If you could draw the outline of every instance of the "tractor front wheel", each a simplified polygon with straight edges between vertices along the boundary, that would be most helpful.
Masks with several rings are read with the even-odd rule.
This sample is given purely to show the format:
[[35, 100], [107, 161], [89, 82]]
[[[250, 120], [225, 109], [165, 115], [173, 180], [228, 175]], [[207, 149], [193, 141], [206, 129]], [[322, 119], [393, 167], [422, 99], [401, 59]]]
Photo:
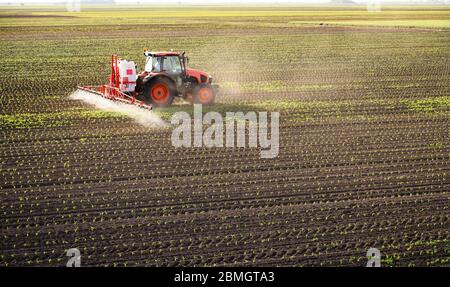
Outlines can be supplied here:
[[194, 103], [199, 104], [205, 105], [209, 105], [213, 103], [215, 98], [215, 93], [213, 89], [210, 84], [204, 83], [199, 85], [194, 89]]
[[174, 99], [175, 95], [175, 89], [173, 84], [169, 80], [162, 78], [152, 80], [146, 85], [144, 93], [145, 94], [146, 102], [156, 107], [162, 107], [171, 105]]

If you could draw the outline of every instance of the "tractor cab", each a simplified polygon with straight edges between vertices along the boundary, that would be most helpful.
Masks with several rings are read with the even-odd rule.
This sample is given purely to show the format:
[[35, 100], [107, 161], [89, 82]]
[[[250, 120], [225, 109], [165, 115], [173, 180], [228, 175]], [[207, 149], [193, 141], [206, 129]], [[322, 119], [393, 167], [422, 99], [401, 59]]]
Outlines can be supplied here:
[[185, 62], [185, 58], [183, 54], [181, 55], [177, 53], [172, 52], [162, 53], [154, 53], [146, 52], [145, 54], [147, 58], [146, 60], [145, 71], [151, 73], [166, 73], [170, 75], [183, 75], [186, 73]]

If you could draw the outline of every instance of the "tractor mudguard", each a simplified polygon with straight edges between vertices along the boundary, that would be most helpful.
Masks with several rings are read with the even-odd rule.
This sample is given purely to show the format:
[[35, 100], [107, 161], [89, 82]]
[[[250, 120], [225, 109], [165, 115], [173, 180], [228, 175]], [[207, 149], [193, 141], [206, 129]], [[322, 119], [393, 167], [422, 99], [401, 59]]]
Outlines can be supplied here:
[[151, 80], [157, 77], [161, 77], [168, 78], [171, 82], [175, 83], [175, 82], [168, 74], [164, 73], [149, 73], [144, 79], [143, 77], [143, 81], [142, 81], [144, 85], [150, 81]]

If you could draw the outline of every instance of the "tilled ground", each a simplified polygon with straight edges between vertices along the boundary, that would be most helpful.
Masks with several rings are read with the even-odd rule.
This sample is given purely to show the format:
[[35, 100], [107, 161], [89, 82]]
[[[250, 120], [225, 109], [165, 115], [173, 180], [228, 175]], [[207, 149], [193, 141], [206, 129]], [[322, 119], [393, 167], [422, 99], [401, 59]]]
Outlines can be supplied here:
[[[35, 265], [65, 266], [67, 260], [65, 251], [70, 248], [80, 248], [83, 265], [120, 266], [203, 266], [207, 265], [266, 266], [365, 266], [367, 249], [374, 247], [380, 249], [384, 266], [440, 266], [449, 264], [449, 148], [448, 143], [450, 75], [450, 32], [443, 30], [315, 26], [284, 27], [280, 17], [264, 17], [246, 21], [229, 18], [208, 20], [214, 29], [205, 29], [196, 21], [156, 29], [143, 26], [71, 26], [66, 29], [56, 26], [35, 26], [23, 35], [21, 28], [1, 27], [0, 67], [1, 98], [0, 155], [1, 159], [0, 214], [0, 264], [4, 266]], [[120, 115], [99, 112], [79, 102], [69, 100], [68, 96], [77, 84], [102, 83], [108, 74], [108, 53], [126, 51], [124, 57], [139, 60], [141, 46], [148, 45], [156, 50], [187, 50], [194, 67], [207, 69], [223, 87], [216, 104], [205, 111], [277, 111], [281, 113], [279, 157], [272, 159], [260, 159], [260, 148], [173, 148], [170, 141], [171, 129], [145, 128]], [[193, 111], [189, 104], [179, 102], [175, 107], [156, 111], [164, 118], [178, 110]], [[36, 53], [29, 55], [30, 40]], [[186, 28], [191, 27], [192, 34], [186, 35]]]

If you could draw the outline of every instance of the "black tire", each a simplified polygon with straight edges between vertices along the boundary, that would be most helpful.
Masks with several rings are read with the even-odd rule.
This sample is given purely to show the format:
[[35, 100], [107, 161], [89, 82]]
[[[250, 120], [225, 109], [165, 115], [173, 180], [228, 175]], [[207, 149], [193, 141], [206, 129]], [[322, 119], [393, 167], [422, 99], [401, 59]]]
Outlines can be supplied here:
[[144, 98], [146, 103], [151, 105], [154, 107], [163, 107], [171, 105], [176, 95], [176, 90], [175, 86], [169, 79], [163, 78], [158, 77], [149, 81], [145, 86], [144, 91]]
[[194, 88], [194, 93], [193, 97], [194, 99], [194, 103], [199, 104], [206, 105], [210, 105], [214, 103], [215, 97], [215, 92], [211, 85], [207, 83], [203, 83]]

